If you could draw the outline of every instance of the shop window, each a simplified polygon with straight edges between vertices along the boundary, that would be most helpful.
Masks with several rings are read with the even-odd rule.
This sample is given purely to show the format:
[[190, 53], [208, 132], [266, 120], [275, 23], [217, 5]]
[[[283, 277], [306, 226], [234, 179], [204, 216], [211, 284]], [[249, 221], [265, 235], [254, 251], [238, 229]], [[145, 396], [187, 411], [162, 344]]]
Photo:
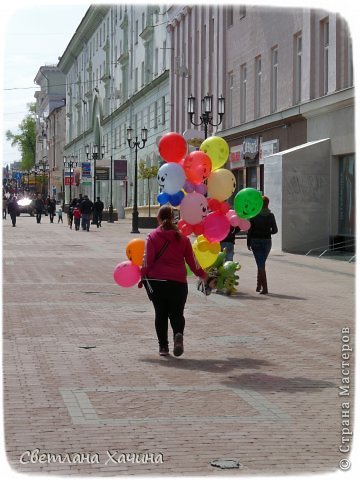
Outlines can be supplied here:
[[246, 170], [246, 186], [249, 187], [257, 189], [257, 167], [255, 166], [253, 167], [248, 167]]

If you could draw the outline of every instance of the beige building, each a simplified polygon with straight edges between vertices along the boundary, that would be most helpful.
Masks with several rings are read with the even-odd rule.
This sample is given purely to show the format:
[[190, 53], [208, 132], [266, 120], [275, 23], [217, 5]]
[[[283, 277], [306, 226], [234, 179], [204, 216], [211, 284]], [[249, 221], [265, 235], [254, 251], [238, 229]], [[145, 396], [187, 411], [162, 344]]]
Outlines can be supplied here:
[[[255, 6], [174, 6], [169, 11], [169, 27], [174, 55], [170, 79], [170, 88], [173, 107], [171, 119], [172, 129], [182, 132], [192, 128], [186, 109], [186, 98], [191, 94], [196, 97], [197, 113], [194, 118], [199, 124], [201, 99], [208, 93], [214, 96], [213, 124], [218, 123], [216, 99], [221, 93], [227, 98], [224, 118], [218, 127], [209, 127], [209, 132], [222, 136], [228, 141], [231, 151], [228, 166], [237, 177], [237, 188], [253, 187], [269, 195], [279, 226], [279, 235], [274, 237], [274, 246], [280, 249], [303, 252], [339, 241], [352, 241], [355, 234], [354, 214], [355, 164], [354, 98], [351, 36], [345, 21], [339, 14], [319, 10], [275, 8]], [[204, 126], [194, 127], [204, 131]]]

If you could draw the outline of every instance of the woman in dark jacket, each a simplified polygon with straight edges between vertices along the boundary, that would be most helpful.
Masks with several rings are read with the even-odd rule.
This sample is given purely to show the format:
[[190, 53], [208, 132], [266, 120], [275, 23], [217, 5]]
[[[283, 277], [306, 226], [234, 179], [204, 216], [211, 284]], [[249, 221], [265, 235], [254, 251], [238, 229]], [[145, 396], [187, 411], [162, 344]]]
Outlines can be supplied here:
[[249, 250], [252, 250], [257, 266], [257, 284], [256, 291], [262, 294], [268, 294], [267, 280], [265, 267], [266, 261], [272, 247], [271, 235], [278, 232], [276, 221], [274, 215], [268, 208], [269, 202], [269, 198], [263, 195], [263, 207], [260, 213], [256, 216], [250, 219], [251, 225], [247, 235], [247, 246]]

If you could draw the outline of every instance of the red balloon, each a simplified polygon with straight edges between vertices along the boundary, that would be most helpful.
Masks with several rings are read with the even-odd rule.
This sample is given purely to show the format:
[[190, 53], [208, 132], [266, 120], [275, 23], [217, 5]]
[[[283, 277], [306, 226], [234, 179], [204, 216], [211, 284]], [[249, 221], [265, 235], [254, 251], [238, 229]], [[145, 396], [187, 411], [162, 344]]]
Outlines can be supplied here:
[[183, 166], [187, 179], [192, 183], [196, 184], [196, 185], [200, 184], [210, 175], [212, 166], [211, 160], [208, 155], [201, 151], [195, 151], [187, 155], [184, 161], [184, 166]]
[[160, 156], [167, 162], [173, 162], [177, 163], [181, 161], [185, 156], [187, 152], [187, 143], [183, 136], [175, 132], [169, 132], [160, 139], [158, 147]]

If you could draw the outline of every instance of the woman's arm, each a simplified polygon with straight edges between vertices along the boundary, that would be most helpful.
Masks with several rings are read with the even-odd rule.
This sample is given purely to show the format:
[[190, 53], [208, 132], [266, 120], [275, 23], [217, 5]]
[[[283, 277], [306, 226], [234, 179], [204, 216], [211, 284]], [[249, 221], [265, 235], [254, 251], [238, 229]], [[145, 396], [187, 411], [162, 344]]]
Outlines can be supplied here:
[[206, 272], [199, 266], [194, 255], [194, 253], [189, 238], [186, 238], [185, 254], [185, 258], [186, 262], [193, 273], [197, 276], [203, 279], [205, 279], [207, 276]]

